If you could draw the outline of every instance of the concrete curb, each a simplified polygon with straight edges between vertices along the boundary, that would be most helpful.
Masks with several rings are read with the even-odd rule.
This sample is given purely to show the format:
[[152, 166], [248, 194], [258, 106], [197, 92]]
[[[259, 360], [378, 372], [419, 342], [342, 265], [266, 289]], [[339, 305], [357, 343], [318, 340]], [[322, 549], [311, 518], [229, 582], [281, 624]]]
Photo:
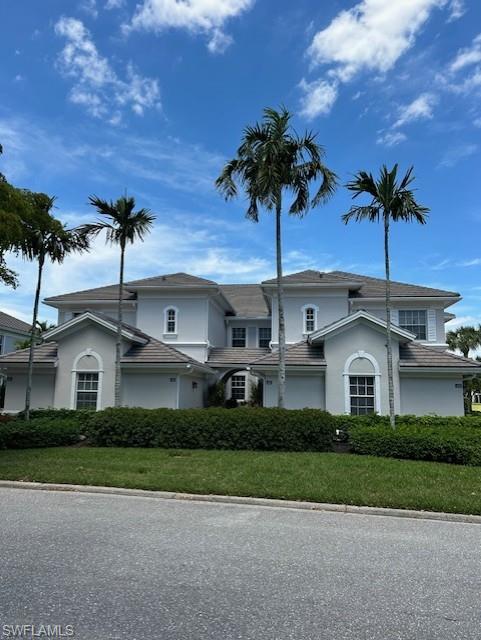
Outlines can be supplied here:
[[363, 515], [405, 518], [475, 524], [481, 525], [481, 516], [477, 515], [422, 511], [402, 509], [373, 507], [274, 499], [237, 496], [228, 496], [211, 494], [207, 495], [171, 492], [84, 485], [62, 484], [0, 480], [0, 488], [25, 489], [44, 491], [54, 491], [139, 497], [154, 499], [187, 501], [251, 506], [256, 507], [269, 507]]

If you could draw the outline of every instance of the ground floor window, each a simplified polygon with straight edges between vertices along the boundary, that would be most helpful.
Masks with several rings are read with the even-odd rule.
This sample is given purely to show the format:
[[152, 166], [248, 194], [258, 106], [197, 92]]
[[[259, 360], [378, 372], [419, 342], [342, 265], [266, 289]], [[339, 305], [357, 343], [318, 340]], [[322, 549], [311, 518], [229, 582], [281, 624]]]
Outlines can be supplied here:
[[99, 373], [78, 373], [77, 376], [76, 399], [76, 409], [97, 409], [97, 402], [99, 386]]
[[349, 376], [350, 390], [350, 401], [351, 415], [363, 415], [375, 413], [375, 401], [374, 380], [374, 376]]
[[240, 401], [244, 401], [246, 397], [246, 380], [245, 376], [241, 375], [233, 375], [231, 379], [231, 398]]

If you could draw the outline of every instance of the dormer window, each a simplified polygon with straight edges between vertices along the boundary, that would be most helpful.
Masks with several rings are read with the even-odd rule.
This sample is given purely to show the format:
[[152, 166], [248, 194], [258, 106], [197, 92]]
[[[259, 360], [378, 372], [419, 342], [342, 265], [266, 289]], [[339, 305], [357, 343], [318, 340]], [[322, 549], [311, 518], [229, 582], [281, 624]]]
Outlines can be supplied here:
[[177, 310], [172, 307], [165, 310], [165, 334], [177, 334]]
[[317, 320], [317, 308], [313, 305], [307, 305], [303, 307], [303, 333], [306, 334], [311, 333], [316, 330]]

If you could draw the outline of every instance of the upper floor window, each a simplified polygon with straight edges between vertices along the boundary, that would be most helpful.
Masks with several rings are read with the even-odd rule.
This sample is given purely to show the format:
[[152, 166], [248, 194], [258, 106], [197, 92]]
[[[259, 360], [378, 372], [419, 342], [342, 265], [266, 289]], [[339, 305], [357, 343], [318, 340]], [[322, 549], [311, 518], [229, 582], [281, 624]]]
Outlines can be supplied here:
[[303, 309], [303, 333], [310, 333], [316, 330], [316, 322], [317, 308], [313, 306], [305, 306]]
[[165, 333], [173, 334], [177, 334], [177, 310], [174, 308], [168, 308], [165, 312]]
[[0, 334], [0, 355], [3, 354], [4, 351], [5, 337], [4, 335]]
[[417, 339], [422, 340], [426, 340], [427, 336], [427, 314], [426, 310], [399, 310], [399, 326], [404, 329], [414, 333]]
[[258, 346], [262, 348], [269, 348], [270, 343], [271, 339], [271, 328], [269, 327], [263, 327], [259, 328], [259, 344]]
[[232, 327], [232, 347], [246, 347], [246, 327]]

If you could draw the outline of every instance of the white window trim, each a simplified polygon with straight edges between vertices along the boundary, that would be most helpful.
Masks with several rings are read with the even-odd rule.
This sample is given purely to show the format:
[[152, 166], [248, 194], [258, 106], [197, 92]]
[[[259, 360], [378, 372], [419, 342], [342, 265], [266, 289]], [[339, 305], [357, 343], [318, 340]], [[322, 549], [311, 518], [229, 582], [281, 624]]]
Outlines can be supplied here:
[[[303, 332], [302, 330], [303, 335], [308, 335], [312, 333], [318, 329], [318, 315], [319, 309], [317, 305], [309, 303], [301, 307], [302, 319], [302, 326]], [[306, 326], [306, 309], [314, 309], [314, 327], [313, 331], [307, 331]]]
[[263, 329], [269, 329], [271, 332], [271, 337], [269, 341], [269, 344], [267, 348], [271, 348], [272, 342], [272, 328], [270, 327], [259, 327], [258, 325], [257, 329], [256, 342], [256, 347], [259, 347], [260, 349], [260, 330]]
[[[381, 414], [381, 405], [380, 382], [381, 375], [379, 366], [377, 360], [370, 354], [362, 350], [360, 350], [348, 357], [345, 364], [343, 373], [344, 381], [345, 411], [346, 416], [351, 414], [351, 400], [349, 379], [350, 375], [361, 376], [367, 376], [374, 377], [375, 385], [375, 410], [377, 414]], [[350, 368], [355, 359], [366, 359], [371, 363], [374, 369], [374, 374], [372, 371], [368, 372], [356, 372], [351, 374]]]
[[[103, 367], [103, 359], [98, 353], [89, 348], [88, 348], [77, 355], [74, 361], [72, 370], [71, 371], [71, 385], [70, 408], [75, 410], [76, 406], [77, 376], [78, 373], [98, 373], [98, 380], [97, 403], [96, 410], [100, 410], [101, 406], [104, 368]], [[78, 369], [78, 364], [83, 356], [91, 356], [95, 358], [97, 362], [97, 369]]]
[[[164, 310], [164, 329], [163, 334], [167, 336], [174, 336], [178, 335], [178, 320], [179, 312], [178, 308], [172, 305], [168, 305]], [[172, 310], [175, 312], [175, 332], [168, 332], [168, 312]]]
[[[243, 348], [245, 348], [248, 346], [248, 327], [247, 325], [244, 325], [240, 326], [232, 326], [230, 330], [230, 347], [235, 348], [233, 344], [234, 336], [234, 329], [243, 329], [245, 333], [245, 344]], [[237, 348], [241, 348], [243, 347], [235, 347]]]
[[433, 342], [436, 340], [436, 325], [435, 327], [436, 318], [434, 314], [434, 334], [433, 333], [433, 329], [431, 325], [432, 320], [431, 315], [432, 309], [407, 307], [404, 307], [397, 310], [397, 323], [400, 327], [399, 316], [400, 312], [424, 311], [426, 315], [426, 338], [415, 338], [415, 342], [424, 342], [431, 341], [430, 335], [434, 335]]
[[0, 334], [0, 355], [3, 355], [5, 350], [6, 335], [4, 334]]

